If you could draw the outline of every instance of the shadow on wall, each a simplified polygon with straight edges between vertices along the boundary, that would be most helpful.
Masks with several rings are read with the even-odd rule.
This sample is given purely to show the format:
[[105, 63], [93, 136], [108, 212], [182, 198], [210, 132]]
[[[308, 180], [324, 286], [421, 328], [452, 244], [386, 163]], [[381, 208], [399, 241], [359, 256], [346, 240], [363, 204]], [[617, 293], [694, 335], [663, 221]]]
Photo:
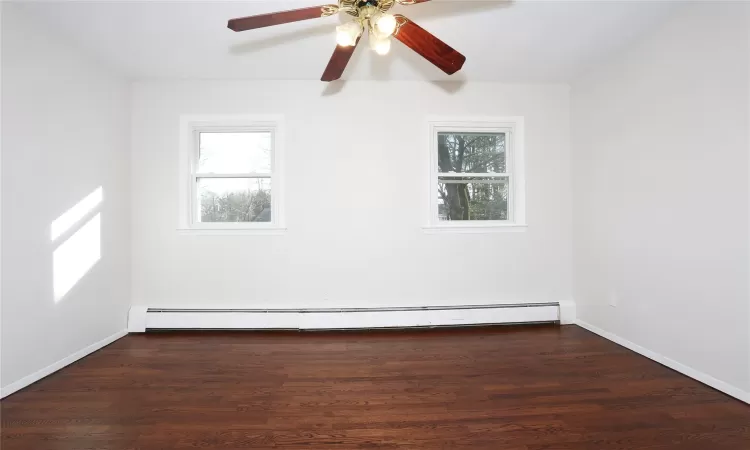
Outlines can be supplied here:
[[103, 188], [100, 186], [91, 193], [51, 223], [50, 238], [53, 244], [60, 241], [61, 237], [68, 236], [54, 251], [52, 257], [54, 302], [58, 302], [94, 267], [101, 257], [101, 214], [98, 209], [103, 200]]

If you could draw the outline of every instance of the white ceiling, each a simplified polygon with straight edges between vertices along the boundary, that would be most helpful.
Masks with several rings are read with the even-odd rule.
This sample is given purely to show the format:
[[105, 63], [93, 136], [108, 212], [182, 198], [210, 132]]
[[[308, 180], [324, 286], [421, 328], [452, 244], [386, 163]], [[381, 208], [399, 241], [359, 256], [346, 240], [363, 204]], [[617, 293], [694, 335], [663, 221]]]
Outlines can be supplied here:
[[[332, 17], [237, 33], [225, 28], [229, 18], [327, 3], [315, 0], [222, 2], [215, 1], [147, 1], [27, 2], [19, 6], [44, 24], [65, 35], [106, 63], [134, 78], [227, 79], [319, 79], [335, 46], [334, 26], [342, 19]], [[467, 56], [465, 69], [454, 77], [460, 80], [518, 82], [568, 82], [582, 69], [622, 47], [663, 20], [679, 6], [679, 2], [595, 1], [481, 1], [443, 0], [411, 6], [399, 6], [393, 9], [406, 15]], [[376, 56], [363, 41], [348, 67], [344, 79], [413, 80], [438, 80], [451, 79], [400, 43], [395, 43], [391, 54], [385, 57]]]

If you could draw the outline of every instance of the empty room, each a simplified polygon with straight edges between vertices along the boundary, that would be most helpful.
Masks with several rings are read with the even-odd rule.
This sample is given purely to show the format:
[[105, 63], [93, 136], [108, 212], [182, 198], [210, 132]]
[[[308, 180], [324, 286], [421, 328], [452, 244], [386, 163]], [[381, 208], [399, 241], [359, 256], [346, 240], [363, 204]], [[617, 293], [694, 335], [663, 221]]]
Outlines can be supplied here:
[[332, 0], [328, 5], [309, 0], [0, 0], [0, 449], [5, 450], [102, 450], [237, 449], [750, 450], [750, 1]]

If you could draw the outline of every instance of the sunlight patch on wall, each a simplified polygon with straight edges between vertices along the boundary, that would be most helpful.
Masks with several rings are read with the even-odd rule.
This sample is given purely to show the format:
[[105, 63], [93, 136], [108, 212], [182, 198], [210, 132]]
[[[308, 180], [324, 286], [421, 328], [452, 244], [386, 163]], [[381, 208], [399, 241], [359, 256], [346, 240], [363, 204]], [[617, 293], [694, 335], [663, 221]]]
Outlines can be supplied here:
[[102, 202], [103, 198], [103, 188], [100, 186], [90, 194], [51, 223], [51, 240], [54, 241], [69, 230]]
[[101, 213], [97, 214], [57, 248], [53, 254], [53, 283], [55, 302], [60, 301], [99, 260], [101, 256]]

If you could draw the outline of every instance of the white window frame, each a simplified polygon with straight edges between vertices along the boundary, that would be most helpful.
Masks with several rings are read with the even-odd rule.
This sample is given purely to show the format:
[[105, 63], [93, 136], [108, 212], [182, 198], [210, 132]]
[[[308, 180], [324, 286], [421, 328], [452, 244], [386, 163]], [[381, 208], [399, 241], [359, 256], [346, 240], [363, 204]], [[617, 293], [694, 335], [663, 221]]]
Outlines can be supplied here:
[[[281, 234], [285, 231], [284, 200], [284, 117], [279, 115], [248, 116], [243, 115], [231, 116], [180, 116], [180, 199], [178, 231], [189, 234]], [[199, 145], [199, 134], [203, 132], [271, 132], [271, 175], [272, 219], [270, 223], [216, 223], [198, 222], [197, 178], [228, 178], [249, 177], [262, 174], [200, 174], [197, 170], [200, 150]]]
[[[469, 117], [455, 118], [433, 117], [428, 119], [429, 138], [428, 153], [429, 168], [428, 173], [428, 216], [424, 230], [429, 233], [435, 232], [464, 233], [477, 233], [511, 231], [522, 231], [526, 230], [525, 186], [524, 117]], [[499, 178], [507, 176], [509, 184], [508, 220], [446, 221], [440, 221], [438, 215], [438, 202], [436, 191], [440, 174], [437, 148], [438, 134], [443, 132], [474, 133], [506, 133], [506, 174], [491, 174]], [[486, 177], [488, 174], [460, 174], [464, 176]]]

